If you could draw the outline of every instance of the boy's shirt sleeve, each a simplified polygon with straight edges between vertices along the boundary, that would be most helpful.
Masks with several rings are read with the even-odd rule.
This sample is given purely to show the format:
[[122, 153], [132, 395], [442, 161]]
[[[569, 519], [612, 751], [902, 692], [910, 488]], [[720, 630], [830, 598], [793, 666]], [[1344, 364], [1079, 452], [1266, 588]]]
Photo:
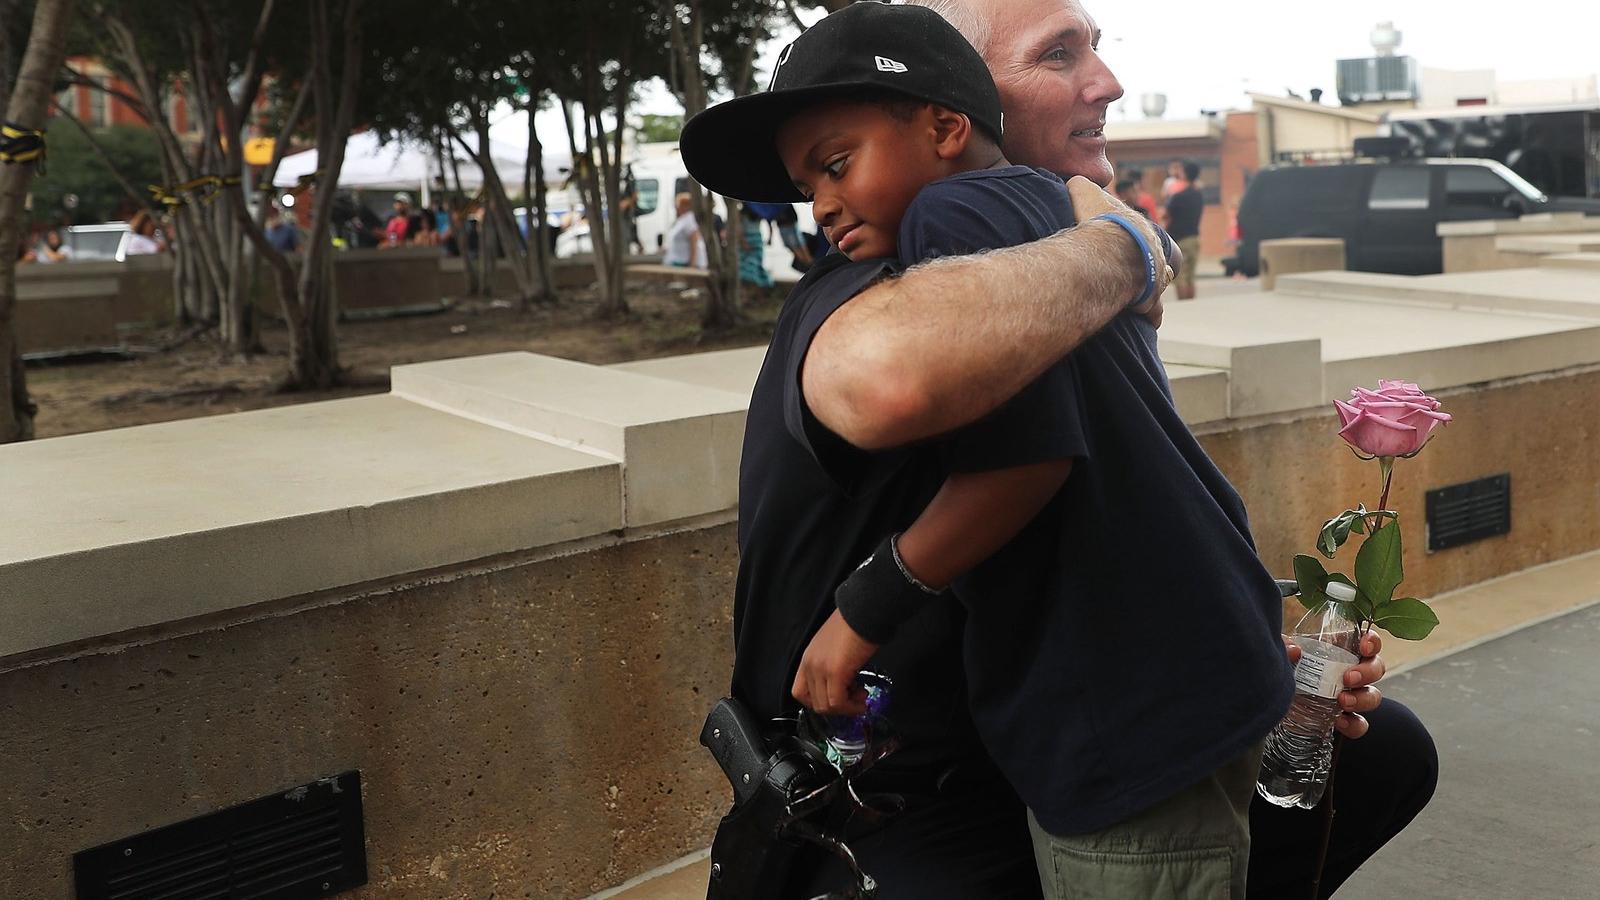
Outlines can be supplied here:
[[[1090, 456], [1076, 365], [1070, 357], [1058, 363], [989, 415], [938, 440], [942, 462], [950, 472], [981, 472]], [[902, 263], [907, 265], [944, 256], [968, 254], [1028, 243], [1040, 230], [1013, 201], [982, 180], [958, 180], [933, 183], [917, 195], [902, 222], [899, 239]]]

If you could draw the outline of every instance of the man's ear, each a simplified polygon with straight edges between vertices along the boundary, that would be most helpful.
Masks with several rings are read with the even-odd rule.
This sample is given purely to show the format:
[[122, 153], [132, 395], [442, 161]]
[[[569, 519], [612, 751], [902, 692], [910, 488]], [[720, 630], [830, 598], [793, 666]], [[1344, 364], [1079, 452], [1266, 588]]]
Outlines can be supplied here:
[[936, 155], [943, 160], [953, 160], [958, 158], [965, 152], [973, 134], [971, 119], [966, 115], [935, 104], [930, 104], [928, 108], [932, 121], [932, 131]]

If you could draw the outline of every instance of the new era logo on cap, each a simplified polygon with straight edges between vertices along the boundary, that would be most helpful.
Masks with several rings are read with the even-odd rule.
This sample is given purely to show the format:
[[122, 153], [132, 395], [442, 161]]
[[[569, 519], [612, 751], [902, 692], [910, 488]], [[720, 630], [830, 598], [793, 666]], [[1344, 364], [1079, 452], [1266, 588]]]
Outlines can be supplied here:
[[897, 61], [881, 56], [875, 56], [875, 60], [876, 68], [880, 71], [892, 73], [906, 73], [908, 70], [907, 66]]

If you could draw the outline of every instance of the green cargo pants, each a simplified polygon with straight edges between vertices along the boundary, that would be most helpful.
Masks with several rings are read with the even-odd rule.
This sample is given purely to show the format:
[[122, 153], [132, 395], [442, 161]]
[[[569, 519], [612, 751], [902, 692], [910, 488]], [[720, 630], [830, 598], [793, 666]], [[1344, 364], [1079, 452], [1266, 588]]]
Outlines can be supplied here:
[[1156, 806], [1098, 832], [1061, 836], [1047, 834], [1029, 813], [1035, 858], [1046, 900], [1244, 900], [1250, 843], [1248, 815], [1260, 768], [1261, 745]]

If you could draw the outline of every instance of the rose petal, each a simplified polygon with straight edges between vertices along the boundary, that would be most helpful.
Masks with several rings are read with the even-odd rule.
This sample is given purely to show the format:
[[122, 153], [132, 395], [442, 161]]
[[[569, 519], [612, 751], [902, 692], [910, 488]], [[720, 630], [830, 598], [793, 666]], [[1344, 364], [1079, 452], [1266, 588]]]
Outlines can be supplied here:
[[1335, 398], [1334, 402], [1336, 409], [1341, 421], [1341, 427], [1349, 425], [1353, 421], [1360, 416], [1361, 411], [1356, 407]]
[[1357, 449], [1371, 456], [1397, 456], [1414, 451], [1420, 444], [1416, 442], [1418, 429], [1412, 426], [1394, 422], [1362, 409], [1359, 416], [1340, 431], [1340, 436]]

